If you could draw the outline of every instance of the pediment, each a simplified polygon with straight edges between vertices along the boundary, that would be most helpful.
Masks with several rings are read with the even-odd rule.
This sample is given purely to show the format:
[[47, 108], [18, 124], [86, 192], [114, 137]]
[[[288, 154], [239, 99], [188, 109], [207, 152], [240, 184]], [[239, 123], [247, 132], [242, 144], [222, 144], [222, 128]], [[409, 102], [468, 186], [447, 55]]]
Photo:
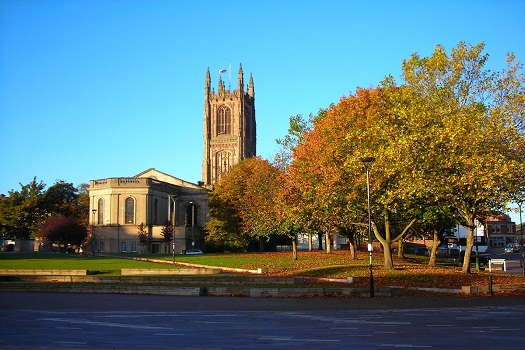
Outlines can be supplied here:
[[190, 188], [203, 189], [199, 185], [184, 180], [168, 174], [160, 171], [154, 168], [150, 168], [134, 176], [140, 178], [152, 178], [164, 182], [183, 187]]

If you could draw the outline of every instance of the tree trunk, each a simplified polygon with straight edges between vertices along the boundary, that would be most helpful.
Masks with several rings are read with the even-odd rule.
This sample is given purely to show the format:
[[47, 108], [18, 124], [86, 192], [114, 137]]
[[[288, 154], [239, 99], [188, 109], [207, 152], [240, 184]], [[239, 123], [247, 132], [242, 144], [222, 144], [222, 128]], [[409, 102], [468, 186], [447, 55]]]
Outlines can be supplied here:
[[259, 252], [263, 252], [265, 248], [264, 240], [261, 238], [259, 238]]
[[318, 233], [318, 250], [323, 250], [322, 243], [322, 233]]
[[465, 217], [467, 225], [467, 240], [466, 238], [467, 243], [463, 263], [462, 272], [468, 274], [471, 272], [470, 265], [470, 259], [472, 250], [474, 243], [474, 216], [472, 215], [470, 216]]
[[313, 249], [313, 237], [312, 233], [308, 233], [308, 250], [311, 252]]
[[375, 236], [380, 242], [383, 249], [384, 261], [384, 268], [388, 270], [393, 269], [393, 263], [391, 250], [391, 246], [392, 242], [396, 241], [403, 238], [403, 237], [417, 220], [413, 219], [408, 223], [400, 234], [393, 240], [391, 234], [391, 229], [388, 210], [383, 211], [384, 219], [384, 224], [385, 236], [383, 237], [380, 233], [374, 221], [372, 221], [372, 228]]
[[400, 258], [404, 258], [404, 240], [402, 237], [398, 242], [398, 257]]
[[356, 258], [355, 245], [353, 242], [354, 241], [349, 240], [349, 244], [350, 256], [351, 260], [354, 260]]
[[295, 236], [292, 240], [292, 250], [293, 260], [297, 260], [297, 237]]
[[393, 263], [391, 250], [389, 242], [387, 250], [387, 246], [385, 245], [381, 242], [383, 246], [384, 264], [385, 269], [392, 270], [393, 268]]
[[441, 243], [440, 239], [439, 238], [439, 233], [437, 229], [433, 229], [433, 240], [431, 253], [429, 262], [429, 266], [434, 267], [436, 266], [436, 262], [437, 252], [438, 248]]
[[331, 252], [331, 244], [330, 235], [327, 231], [327, 233], [325, 233], [325, 239], [326, 253], [330, 254]]

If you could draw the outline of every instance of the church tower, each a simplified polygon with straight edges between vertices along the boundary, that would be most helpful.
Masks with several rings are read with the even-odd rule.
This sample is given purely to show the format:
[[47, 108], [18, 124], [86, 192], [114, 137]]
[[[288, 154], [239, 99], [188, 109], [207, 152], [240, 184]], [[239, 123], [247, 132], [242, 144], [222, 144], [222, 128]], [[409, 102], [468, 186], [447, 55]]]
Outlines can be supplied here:
[[212, 185], [234, 165], [242, 160], [256, 155], [256, 127], [254, 102], [255, 98], [253, 78], [251, 74], [246, 90], [244, 84], [244, 74], [241, 64], [238, 73], [238, 89], [230, 91], [225, 86], [219, 73], [218, 89], [216, 93], [211, 87], [211, 79], [209, 69], [206, 73], [204, 93], [204, 123], [203, 127], [204, 141], [204, 153], [202, 171], [202, 180], [205, 185]]

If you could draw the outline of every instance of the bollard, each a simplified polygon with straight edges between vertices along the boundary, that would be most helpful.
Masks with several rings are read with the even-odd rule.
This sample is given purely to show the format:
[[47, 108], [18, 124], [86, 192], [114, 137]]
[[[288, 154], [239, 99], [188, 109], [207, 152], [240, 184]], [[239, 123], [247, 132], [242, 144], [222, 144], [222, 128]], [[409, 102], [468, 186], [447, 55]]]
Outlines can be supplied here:
[[489, 285], [488, 287], [489, 291], [489, 295], [491, 296], [495, 295], [493, 293], [493, 281], [492, 274], [489, 274]]
[[521, 262], [522, 271], [522, 275], [525, 276], [525, 252], [522, 252], [521, 255], [520, 264]]

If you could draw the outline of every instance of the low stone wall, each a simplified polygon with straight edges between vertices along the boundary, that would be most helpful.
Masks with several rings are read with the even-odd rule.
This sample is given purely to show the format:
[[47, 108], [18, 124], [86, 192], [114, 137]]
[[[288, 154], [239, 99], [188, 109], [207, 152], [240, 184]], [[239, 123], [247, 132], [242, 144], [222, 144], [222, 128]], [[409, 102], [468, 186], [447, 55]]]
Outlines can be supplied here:
[[218, 274], [222, 272], [217, 269], [156, 269], [143, 269], [129, 268], [121, 269], [121, 275], [124, 276], [147, 275], [188, 275], [211, 274]]
[[[364, 288], [254, 288], [232, 287], [184, 287], [129, 285], [98, 285], [94, 286], [84, 285], [52, 285], [46, 286], [26, 284], [22, 285], [17, 284], [13, 285], [2, 284], [0, 288], [1, 291], [47, 292], [84, 293], [132, 294], [168, 295], [175, 296], [225, 296], [264, 297], [283, 297], [287, 298], [294, 297], [335, 297], [342, 296], [365, 297], [369, 296], [368, 289]], [[389, 288], [375, 289], [375, 295], [387, 297], [392, 296], [392, 292]]]
[[87, 270], [76, 270], [54, 269], [0, 269], [0, 276], [20, 276], [24, 275], [37, 276], [83, 276], [87, 275]]
[[149, 284], [204, 284], [215, 285], [219, 284], [224, 285], [272, 285], [276, 284], [280, 285], [303, 284], [303, 279], [277, 277], [241, 276], [220, 276], [208, 275], [204, 277], [193, 277], [190, 275], [177, 277], [177, 275], [168, 277], [156, 276], [98, 276], [94, 275], [82, 276], [20, 276], [0, 276], [0, 281], [7, 282], [51, 283], [55, 282], [70, 283], [97, 283], [102, 284], [106, 283]]
[[[488, 285], [484, 286], [462, 286], [462, 293], [468, 295], [476, 295], [485, 294], [489, 293], [489, 286]], [[525, 290], [525, 284], [498, 285], [494, 284], [492, 288], [493, 292], [508, 291]]]

